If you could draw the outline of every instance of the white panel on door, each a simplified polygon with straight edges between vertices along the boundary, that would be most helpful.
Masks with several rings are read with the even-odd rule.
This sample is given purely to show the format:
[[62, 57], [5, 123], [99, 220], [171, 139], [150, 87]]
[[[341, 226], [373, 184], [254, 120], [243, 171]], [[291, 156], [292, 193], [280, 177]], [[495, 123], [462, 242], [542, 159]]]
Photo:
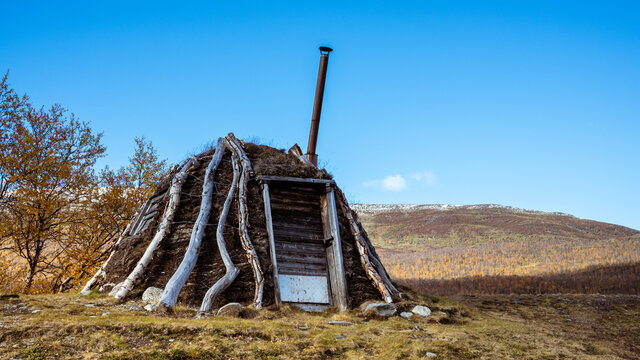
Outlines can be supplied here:
[[298, 275], [278, 274], [281, 301], [285, 302], [310, 303], [329, 304], [329, 291], [327, 277], [325, 276], [306, 276]]

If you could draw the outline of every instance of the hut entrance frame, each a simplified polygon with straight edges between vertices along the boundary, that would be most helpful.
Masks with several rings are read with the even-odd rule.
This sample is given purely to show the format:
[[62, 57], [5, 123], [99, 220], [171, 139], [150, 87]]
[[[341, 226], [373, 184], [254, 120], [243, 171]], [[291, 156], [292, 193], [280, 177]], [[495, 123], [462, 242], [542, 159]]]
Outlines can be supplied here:
[[306, 178], [267, 176], [257, 176], [262, 185], [264, 201], [267, 232], [269, 237], [270, 253], [273, 269], [276, 304], [289, 303], [309, 311], [322, 311], [334, 305], [342, 311], [347, 309], [347, 291], [334, 189], [335, 184], [333, 180]]

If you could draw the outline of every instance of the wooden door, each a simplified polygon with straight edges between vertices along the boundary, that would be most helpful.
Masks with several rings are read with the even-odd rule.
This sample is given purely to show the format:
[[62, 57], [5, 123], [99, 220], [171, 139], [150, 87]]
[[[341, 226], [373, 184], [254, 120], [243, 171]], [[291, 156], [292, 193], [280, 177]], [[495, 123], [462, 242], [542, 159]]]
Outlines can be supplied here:
[[305, 184], [282, 182], [271, 184], [270, 190], [271, 218], [277, 268], [277, 281], [279, 285], [280, 300], [284, 302], [331, 305], [332, 301], [326, 247], [331, 243], [325, 241], [325, 228], [323, 221], [321, 202], [324, 187], [311, 184]]

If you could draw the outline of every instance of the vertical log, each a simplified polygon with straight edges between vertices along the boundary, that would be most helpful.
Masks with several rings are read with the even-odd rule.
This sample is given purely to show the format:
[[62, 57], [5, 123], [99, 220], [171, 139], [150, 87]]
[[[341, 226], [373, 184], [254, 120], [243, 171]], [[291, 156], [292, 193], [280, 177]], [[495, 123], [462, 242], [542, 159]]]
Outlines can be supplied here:
[[238, 159], [242, 159], [242, 168], [238, 190], [239, 210], [238, 214], [239, 222], [239, 230], [242, 247], [245, 251], [248, 261], [252, 268], [255, 283], [254, 302], [256, 309], [261, 309], [262, 305], [264, 282], [264, 275], [256, 252], [253, 246], [247, 230], [248, 218], [247, 195], [247, 183], [248, 181], [247, 174], [252, 172], [251, 164], [241, 145], [231, 132], [227, 137], [227, 142]]
[[231, 187], [228, 193], [221, 213], [217, 224], [216, 239], [218, 248], [224, 265], [226, 270], [225, 275], [214, 284], [206, 293], [200, 308], [200, 315], [209, 311], [216, 297], [230, 285], [234, 281], [240, 271], [233, 263], [227, 250], [225, 241], [223, 236], [224, 232], [224, 228], [230, 207], [238, 185], [239, 171], [238, 161], [234, 153], [232, 155], [233, 175], [233, 179]]
[[159, 301], [155, 309], [161, 308], [165, 311], [174, 307], [181, 290], [195, 266], [211, 209], [215, 172], [221, 161], [225, 151], [225, 142], [223, 138], [219, 138], [216, 147], [215, 152], [207, 168], [203, 182], [202, 199], [198, 216], [191, 233], [189, 244], [183, 259], [178, 268], [170, 279], [166, 285]]
[[275, 243], [271, 211], [270, 197], [269, 190], [269, 185], [266, 181], [263, 185], [263, 196], [264, 202], [266, 223], [269, 240], [270, 255], [272, 263], [273, 269], [274, 286], [275, 304], [279, 307], [281, 303], [280, 296], [280, 291], [278, 275], [278, 271], [276, 255], [275, 250]]
[[186, 182], [187, 172], [191, 167], [196, 165], [199, 161], [193, 156], [183, 164], [178, 172], [174, 177], [169, 193], [169, 201], [162, 220], [157, 232], [140, 260], [139, 260], [134, 269], [126, 279], [115, 287], [109, 295], [113, 296], [117, 299], [124, 299], [135, 283], [144, 272], [151, 260], [159, 244], [167, 235], [180, 200], [180, 195], [183, 183]]

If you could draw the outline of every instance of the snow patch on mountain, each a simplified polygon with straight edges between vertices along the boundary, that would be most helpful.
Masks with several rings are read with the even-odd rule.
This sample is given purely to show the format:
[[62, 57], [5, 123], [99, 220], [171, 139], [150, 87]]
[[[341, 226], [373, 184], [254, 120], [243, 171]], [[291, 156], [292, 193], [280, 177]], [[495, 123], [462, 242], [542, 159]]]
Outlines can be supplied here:
[[359, 214], [366, 215], [372, 215], [385, 212], [404, 211], [434, 210], [445, 211], [460, 209], [479, 210], [486, 210], [490, 209], [496, 211], [525, 214], [546, 215], [553, 215], [573, 217], [575, 216], [566, 213], [558, 212], [548, 212], [524, 209], [520, 208], [495, 204], [460, 205], [444, 204], [352, 204], [351, 208]]

